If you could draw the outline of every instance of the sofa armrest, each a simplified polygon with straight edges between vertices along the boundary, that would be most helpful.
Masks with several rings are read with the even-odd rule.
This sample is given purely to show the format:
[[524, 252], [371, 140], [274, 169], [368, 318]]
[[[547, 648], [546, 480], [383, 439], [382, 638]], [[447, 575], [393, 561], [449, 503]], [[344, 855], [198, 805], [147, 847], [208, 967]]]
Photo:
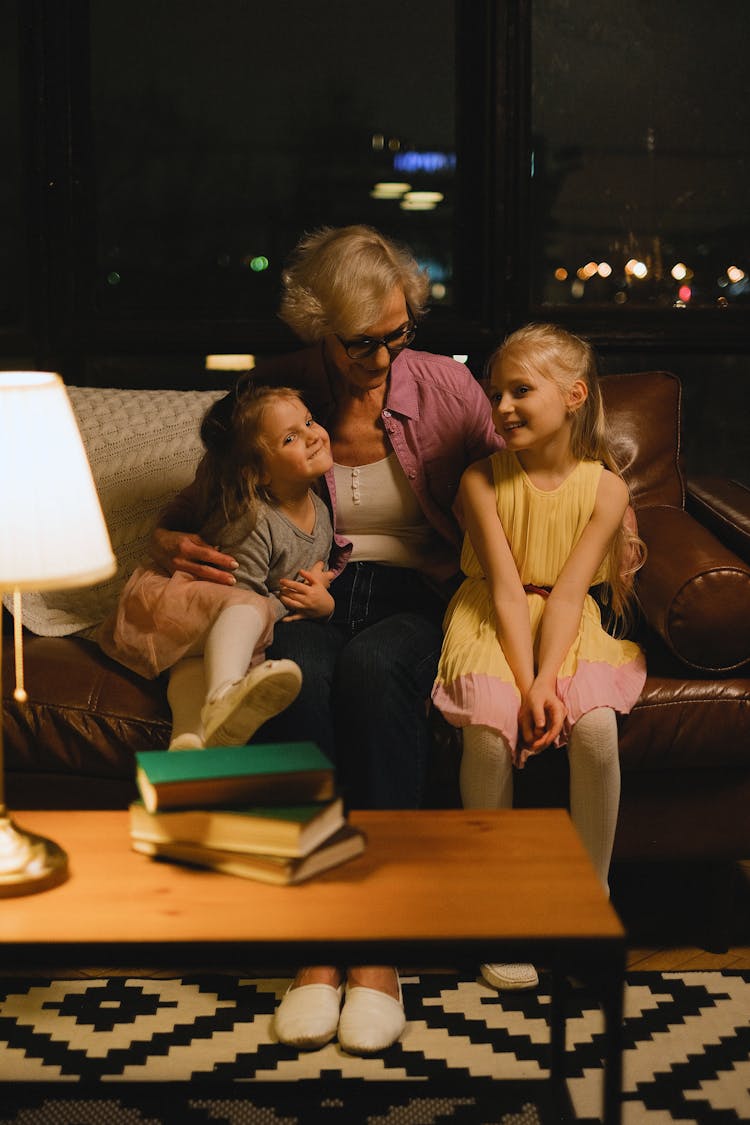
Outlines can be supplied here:
[[684, 665], [696, 671], [707, 673], [728, 672], [739, 668], [750, 660], [750, 567], [684, 510], [669, 506], [655, 506], [637, 510], [639, 533], [648, 547], [648, 557], [637, 578], [637, 592], [641, 608], [648, 623]]
[[750, 488], [738, 481], [719, 477], [700, 477], [688, 482], [686, 508], [692, 515], [746, 562], [750, 564]]

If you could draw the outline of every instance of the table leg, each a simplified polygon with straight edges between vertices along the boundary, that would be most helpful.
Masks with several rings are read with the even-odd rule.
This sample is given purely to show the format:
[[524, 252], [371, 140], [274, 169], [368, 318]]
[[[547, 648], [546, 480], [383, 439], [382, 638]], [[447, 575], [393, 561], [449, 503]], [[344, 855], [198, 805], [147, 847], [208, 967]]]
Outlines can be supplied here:
[[[588, 984], [594, 988], [602, 1009], [604, 1021], [603, 1074], [603, 1125], [621, 1125], [624, 972], [624, 965], [608, 965], [594, 974], [587, 974]], [[570, 1104], [566, 1082], [565, 1050], [568, 978], [558, 967], [551, 970], [550, 987], [550, 1077], [562, 1120], [566, 1120]]]
[[565, 1069], [567, 992], [568, 986], [567, 978], [558, 966], [551, 970], [550, 989], [550, 1081], [553, 1089], [555, 1101], [561, 1121], [566, 1120], [569, 1103]]
[[620, 1125], [621, 1119], [622, 1085], [623, 1009], [624, 983], [622, 973], [613, 973], [611, 977], [605, 977], [602, 981], [602, 1007], [604, 1016], [605, 1030], [604, 1079], [603, 1096], [603, 1125]]

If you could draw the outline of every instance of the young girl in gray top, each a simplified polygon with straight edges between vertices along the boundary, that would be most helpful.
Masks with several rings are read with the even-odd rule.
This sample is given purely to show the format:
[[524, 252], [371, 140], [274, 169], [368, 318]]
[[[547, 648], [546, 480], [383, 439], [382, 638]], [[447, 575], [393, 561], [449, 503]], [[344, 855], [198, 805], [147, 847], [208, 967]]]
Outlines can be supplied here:
[[207, 449], [196, 476], [202, 509], [201, 537], [237, 559], [233, 586], [197, 580], [179, 569], [172, 574], [154, 565], [138, 567], [129, 580], [113, 613], [100, 628], [98, 640], [105, 652], [138, 673], [151, 678], [170, 669], [168, 696], [173, 715], [172, 750], [245, 743], [266, 720], [294, 700], [302, 683], [300, 669], [292, 660], [263, 660], [277, 620], [328, 618], [335, 607], [327, 586], [343, 564], [328, 569], [334, 538], [328, 510], [312, 486], [333, 465], [328, 433], [314, 421], [298, 393], [290, 388], [248, 387], [245, 380], [210, 408], [202, 423], [201, 437]]

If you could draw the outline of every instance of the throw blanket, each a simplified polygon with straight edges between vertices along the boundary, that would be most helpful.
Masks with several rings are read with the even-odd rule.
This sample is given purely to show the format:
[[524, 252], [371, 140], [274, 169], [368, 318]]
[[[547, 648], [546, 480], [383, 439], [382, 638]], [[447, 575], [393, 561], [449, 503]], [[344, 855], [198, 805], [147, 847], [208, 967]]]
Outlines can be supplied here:
[[[23, 624], [32, 632], [46, 636], [62, 636], [82, 632], [98, 624], [113, 607], [128, 576], [140, 560], [146, 556], [148, 540], [160, 512], [169, 499], [191, 481], [203, 450], [198, 430], [204, 413], [224, 391], [129, 390], [67, 387], [88, 457], [118, 564], [117, 573], [110, 579], [92, 587], [23, 595]], [[12, 594], [3, 599], [12, 613]]]

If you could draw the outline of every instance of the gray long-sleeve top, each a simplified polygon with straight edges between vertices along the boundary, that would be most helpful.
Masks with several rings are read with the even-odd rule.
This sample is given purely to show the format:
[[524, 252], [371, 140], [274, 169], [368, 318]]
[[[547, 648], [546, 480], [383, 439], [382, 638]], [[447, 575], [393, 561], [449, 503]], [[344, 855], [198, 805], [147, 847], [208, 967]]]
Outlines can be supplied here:
[[211, 534], [211, 542], [236, 559], [240, 567], [233, 573], [238, 585], [272, 598], [274, 620], [278, 620], [289, 612], [276, 595], [280, 578], [296, 579], [300, 569], [311, 569], [316, 562], [322, 561], [327, 570], [334, 538], [327, 506], [315, 493], [311, 492], [316, 514], [315, 525], [311, 534], [307, 534], [277, 510], [267, 505], [262, 505], [254, 528], [248, 530], [248, 520], [241, 519], [234, 522], [215, 538], [215, 532]]

